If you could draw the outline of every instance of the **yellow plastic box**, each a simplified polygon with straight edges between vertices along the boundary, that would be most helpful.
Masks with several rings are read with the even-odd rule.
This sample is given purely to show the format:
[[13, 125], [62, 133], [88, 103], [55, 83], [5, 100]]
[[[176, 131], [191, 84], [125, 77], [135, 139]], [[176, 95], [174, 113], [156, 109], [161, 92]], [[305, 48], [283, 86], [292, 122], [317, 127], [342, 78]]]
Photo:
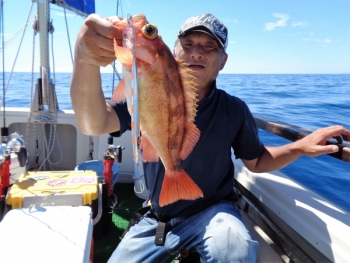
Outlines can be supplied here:
[[19, 208], [24, 208], [34, 206], [67, 206], [92, 205], [92, 202], [98, 198], [98, 180], [96, 172], [91, 170], [86, 170], [84, 171], [58, 171], [50, 172], [46, 171], [34, 172], [27, 172], [22, 174], [11, 187], [7, 194], [6, 200], [6, 204], [12, 207], [12, 209]]

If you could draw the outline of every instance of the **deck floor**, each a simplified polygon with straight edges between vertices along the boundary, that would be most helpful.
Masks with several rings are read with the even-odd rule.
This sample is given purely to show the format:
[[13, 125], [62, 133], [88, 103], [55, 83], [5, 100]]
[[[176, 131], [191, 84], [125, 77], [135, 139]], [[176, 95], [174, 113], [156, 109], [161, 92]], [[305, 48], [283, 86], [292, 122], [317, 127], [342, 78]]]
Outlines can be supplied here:
[[253, 239], [254, 240], [258, 241], [259, 245], [257, 263], [279, 263], [283, 262], [280, 256], [275, 252], [271, 246], [273, 242], [263, 231], [242, 209], [241, 212], [241, 216]]

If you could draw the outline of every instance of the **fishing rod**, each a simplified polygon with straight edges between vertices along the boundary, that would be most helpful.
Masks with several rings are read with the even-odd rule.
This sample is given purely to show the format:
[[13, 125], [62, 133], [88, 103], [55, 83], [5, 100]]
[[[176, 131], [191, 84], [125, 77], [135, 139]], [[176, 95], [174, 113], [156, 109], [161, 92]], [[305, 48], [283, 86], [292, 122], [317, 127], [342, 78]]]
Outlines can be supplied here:
[[[3, 126], [1, 129], [2, 144], [7, 142], [8, 131], [8, 129], [6, 126], [6, 112], [5, 107], [6, 109], [5, 98], [6, 91], [5, 88], [5, 55], [3, 51], [2, 53], [2, 68], [3, 68], [2, 72], [3, 92]], [[1, 8], [0, 13], [1, 17], [0, 22], [0, 31], [2, 38], [2, 50], [4, 50], [5, 43], [4, 38], [4, 17], [3, 4], [3, 0], [1, 0], [0, 7]]]

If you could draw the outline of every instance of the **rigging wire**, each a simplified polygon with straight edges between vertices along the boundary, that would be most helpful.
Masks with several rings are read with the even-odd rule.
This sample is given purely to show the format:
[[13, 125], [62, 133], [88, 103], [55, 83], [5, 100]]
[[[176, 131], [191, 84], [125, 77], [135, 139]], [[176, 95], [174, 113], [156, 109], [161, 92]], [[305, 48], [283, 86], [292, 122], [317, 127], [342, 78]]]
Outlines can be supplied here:
[[23, 31], [29, 23], [33, 21], [35, 18], [36, 14], [33, 14], [32, 17], [30, 17], [28, 21], [21, 26], [10, 38], [6, 41], [2, 47], [0, 47], [0, 52], [3, 52], [6, 47]]
[[[11, 78], [13, 73], [14, 69], [18, 56], [23, 40], [26, 30], [27, 27], [26, 26], [24, 31], [23, 29], [23, 33], [20, 42], [15, 58], [10, 74], [7, 81], [6, 87], [4, 93], [5, 94], [6, 94]], [[33, 1], [32, 3], [27, 17], [26, 24], [28, 24], [29, 18], [30, 15], [32, 10], [33, 5]], [[6, 95], [4, 95], [0, 103], [0, 107], [4, 106], [3, 105], [5, 96]]]
[[63, 7], [64, 11], [64, 15], [66, 27], [67, 34], [69, 47], [71, 57], [72, 65], [73, 63], [73, 57], [71, 45], [69, 32], [67, 20], [66, 13], [66, 9], [67, 8]]

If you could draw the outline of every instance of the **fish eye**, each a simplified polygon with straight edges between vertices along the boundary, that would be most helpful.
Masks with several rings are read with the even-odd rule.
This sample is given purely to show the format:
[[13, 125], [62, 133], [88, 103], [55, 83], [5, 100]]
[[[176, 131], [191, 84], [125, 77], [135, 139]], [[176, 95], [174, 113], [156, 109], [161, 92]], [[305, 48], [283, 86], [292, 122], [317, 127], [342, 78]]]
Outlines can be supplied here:
[[144, 25], [142, 29], [142, 32], [145, 37], [152, 40], [156, 38], [158, 35], [158, 30], [156, 25], [150, 23], [145, 25]]

